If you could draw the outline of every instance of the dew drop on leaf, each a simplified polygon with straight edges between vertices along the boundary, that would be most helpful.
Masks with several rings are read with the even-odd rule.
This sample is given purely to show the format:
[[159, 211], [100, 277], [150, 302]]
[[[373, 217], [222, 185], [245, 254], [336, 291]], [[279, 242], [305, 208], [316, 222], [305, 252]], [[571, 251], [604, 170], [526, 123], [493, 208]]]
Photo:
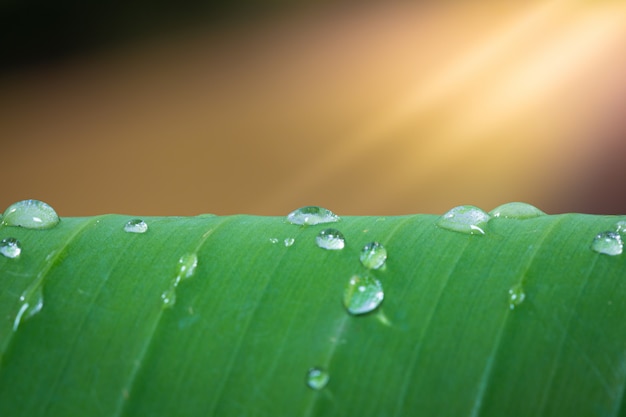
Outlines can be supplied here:
[[20, 308], [15, 318], [13, 326], [13, 330], [16, 331], [22, 321], [26, 320], [41, 311], [44, 302], [42, 285], [39, 283], [30, 287], [23, 292], [19, 299]]
[[523, 302], [526, 296], [523, 288], [521, 284], [516, 284], [508, 290], [508, 300], [510, 309], [513, 310]]
[[295, 210], [288, 214], [286, 218], [287, 222], [297, 225], [312, 225], [336, 222], [340, 220], [340, 218], [329, 210], [318, 206], [307, 206]]
[[545, 213], [537, 208], [529, 204], [521, 202], [511, 202], [498, 206], [488, 213], [493, 217], [498, 217], [510, 219], [527, 219], [546, 215]]
[[363, 247], [360, 254], [360, 260], [363, 265], [364, 266], [369, 269], [379, 269], [384, 265], [387, 258], [387, 251], [381, 243], [375, 242], [370, 242]]
[[491, 217], [481, 209], [470, 205], [464, 205], [455, 207], [440, 217], [437, 222], [437, 226], [446, 229], [467, 234], [480, 235], [484, 235], [486, 226]]
[[284, 241], [284, 245], [285, 247], [289, 247], [293, 245], [295, 241], [295, 239], [293, 238], [285, 238]]
[[278, 239], [276, 238], [269, 238], [269, 241], [273, 244], [274, 244], [278, 243]]
[[626, 220], [621, 220], [623, 221], [618, 221], [615, 226], [617, 232], [621, 234], [626, 234]]
[[592, 250], [599, 253], [613, 256], [622, 254], [623, 249], [623, 245], [622, 240], [618, 232], [606, 231], [598, 234], [593, 240], [591, 246]]
[[164, 291], [161, 295], [161, 298], [163, 302], [163, 306], [166, 307], [171, 307], [175, 304], [176, 300], [176, 286], [171, 286], [168, 290]]
[[148, 230], [148, 226], [146, 222], [141, 219], [132, 219], [127, 222], [124, 226], [124, 231], [130, 233], [137, 233], [139, 234], [144, 233]]
[[316, 238], [316, 242], [317, 246], [323, 249], [330, 250], [342, 250], [345, 246], [345, 237], [339, 230], [330, 228], [320, 231]]
[[185, 280], [191, 278], [194, 274], [198, 263], [198, 259], [196, 253], [184, 254], [179, 259], [177, 269], [177, 273], [171, 282], [169, 288], [160, 295], [163, 303], [163, 307], [168, 308], [173, 306], [176, 301], [176, 290], [181, 280]]
[[54, 227], [59, 221], [59, 217], [53, 208], [44, 202], [36, 200], [24, 200], [13, 204], [5, 210], [2, 221], [4, 225], [11, 226], [18, 226], [30, 229], [46, 229]]
[[193, 276], [195, 272], [198, 263], [198, 259], [195, 253], [187, 254], [180, 257], [178, 264], [178, 275], [182, 279], [187, 279]]
[[384, 294], [381, 282], [375, 278], [367, 275], [363, 276], [353, 275], [344, 290], [343, 302], [348, 312], [355, 315], [364, 314], [374, 310], [380, 305], [384, 298]]
[[21, 244], [17, 239], [13, 238], [4, 238], [0, 243], [0, 253], [8, 258], [16, 258], [20, 256], [21, 252]]
[[306, 376], [306, 384], [311, 388], [315, 390], [320, 390], [324, 388], [327, 384], [329, 380], [329, 374], [320, 367], [314, 367], [309, 369]]

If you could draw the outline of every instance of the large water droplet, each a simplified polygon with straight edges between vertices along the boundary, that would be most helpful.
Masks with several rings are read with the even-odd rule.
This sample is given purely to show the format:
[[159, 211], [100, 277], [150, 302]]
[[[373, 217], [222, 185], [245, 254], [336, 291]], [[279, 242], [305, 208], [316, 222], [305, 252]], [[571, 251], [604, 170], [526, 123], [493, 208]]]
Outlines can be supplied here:
[[144, 233], [148, 230], [148, 226], [146, 222], [141, 219], [132, 219], [127, 222], [124, 226], [124, 230], [129, 233]]
[[508, 296], [509, 306], [511, 310], [520, 305], [524, 301], [525, 297], [524, 289], [521, 284], [516, 284], [508, 290]]
[[383, 245], [377, 242], [370, 242], [363, 247], [360, 254], [360, 261], [366, 268], [371, 269], [379, 269], [384, 265], [387, 258], [387, 252]]
[[339, 217], [327, 209], [316, 206], [306, 206], [293, 211], [287, 215], [286, 219], [288, 223], [299, 225], [312, 225], [335, 222], [340, 221]]
[[41, 311], [44, 302], [42, 285], [41, 287], [40, 283], [30, 287], [22, 293], [19, 300], [20, 308], [14, 320], [13, 329], [15, 332], [22, 321], [26, 320]]
[[591, 247], [596, 252], [613, 256], [622, 254], [623, 248], [623, 244], [619, 233], [610, 231], [607, 231], [600, 233], [594, 238], [592, 242]]
[[485, 234], [485, 229], [490, 218], [490, 216], [482, 210], [474, 206], [468, 205], [458, 206], [441, 216], [437, 222], [437, 226], [450, 230], [463, 233], [481, 235]]
[[499, 206], [491, 210], [489, 214], [493, 217], [497, 217], [517, 219], [527, 219], [542, 216], [546, 214], [537, 208], [529, 204], [521, 202], [511, 202]]
[[316, 243], [318, 247], [328, 250], [342, 250], [345, 246], [345, 237], [339, 230], [330, 228], [320, 231], [316, 238]]
[[285, 247], [289, 247], [293, 245], [295, 241], [295, 239], [293, 238], [285, 238], [284, 241], [284, 245]]
[[8, 258], [16, 258], [20, 256], [21, 252], [21, 244], [17, 239], [13, 238], [4, 238], [0, 243], [0, 253]]
[[320, 390], [324, 388], [327, 384], [329, 380], [329, 374], [320, 367], [314, 367], [309, 369], [306, 376], [306, 384], [311, 388], [315, 390]]
[[353, 275], [345, 288], [343, 300], [345, 308], [352, 314], [357, 315], [367, 313], [377, 308], [383, 300], [384, 294], [381, 282], [375, 278], [367, 275], [363, 276]]
[[55, 226], [59, 221], [59, 217], [53, 208], [44, 202], [36, 200], [24, 200], [13, 204], [6, 209], [3, 216], [3, 224], [10, 226], [19, 226], [30, 229], [47, 229]]

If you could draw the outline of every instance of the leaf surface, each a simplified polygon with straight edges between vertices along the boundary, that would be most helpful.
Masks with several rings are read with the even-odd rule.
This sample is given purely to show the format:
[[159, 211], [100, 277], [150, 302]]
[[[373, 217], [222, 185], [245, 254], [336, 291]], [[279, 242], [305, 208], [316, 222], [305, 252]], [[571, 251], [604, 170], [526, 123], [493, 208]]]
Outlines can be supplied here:
[[[0, 239], [15, 237], [22, 242], [22, 255], [14, 260], [0, 256], [0, 416], [349, 416], [393, 416], [422, 415], [453, 416], [622, 416], [626, 375], [626, 255], [610, 256], [591, 251], [593, 236], [614, 228], [620, 217], [565, 214], [523, 220], [491, 218], [484, 236], [459, 233], [435, 227], [438, 216], [348, 217], [330, 225], [295, 226], [278, 217], [245, 216], [147, 217], [148, 231], [144, 234], [127, 233], [122, 228], [131, 216], [109, 215], [87, 218], [63, 218], [57, 227], [44, 231], [1, 226]], [[342, 304], [344, 289], [354, 274], [370, 274], [382, 282], [385, 298], [378, 310], [359, 316], [350, 315]], [[16, 324], [20, 295], [37, 281], [43, 286], [42, 311]], [[362, 247], [376, 240], [388, 250], [388, 258], [382, 270], [368, 271], [358, 260]], [[319, 232], [328, 227], [338, 228], [346, 237], [346, 248], [335, 251], [318, 248], [314, 240]], [[195, 253], [199, 259], [194, 275], [175, 284], [180, 256]], [[321, 367], [331, 375], [327, 386], [317, 392], [306, 385], [306, 374], [311, 367]], [[510, 288], [523, 289], [524, 301], [510, 309]], [[165, 309], [161, 294], [175, 287], [176, 304]]]

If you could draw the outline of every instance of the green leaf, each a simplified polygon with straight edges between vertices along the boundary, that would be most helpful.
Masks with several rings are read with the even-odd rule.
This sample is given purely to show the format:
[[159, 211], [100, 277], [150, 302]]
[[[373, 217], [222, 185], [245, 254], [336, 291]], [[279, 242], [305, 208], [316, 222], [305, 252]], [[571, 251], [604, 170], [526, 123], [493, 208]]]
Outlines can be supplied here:
[[[64, 218], [50, 230], [0, 226], [0, 239], [18, 238], [22, 250], [19, 258], [0, 257], [0, 416], [571, 416], [625, 416], [626, 352], [626, 254], [611, 256], [590, 249], [594, 237], [603, 231], [616, 231], [618, 217], [569, 214], [537, 217], [521, 220], [502, 217], [489, 219], [483, 234], [470, 235], [437, 227], [438, 216], [346, 217], [331, 225], [345, 235], [345, 249], [328, 251], [317, 246], [316, 236], [329, 225], [295, 226], [278, 217], [239, 216], [145, 217], [146, 233], [126, 233], [123, 226], [135, 217], [114, 215], [85, 218]], [[345, 290], [353, 276], [368, 276], [382, 284], [385, 300], [371, 313], [351, 315], [344, 305]], [[377, 241], [387, 250], [387, 260], [381, 269], [369, 270], [359, 261], [363, 247]], [[33, 294], [42, 289], [42, 310], [18, 321], [22, 294]], [[175, 296], [174, 303], [164, 304], [162, 295], [170, 290]], [[307, 382], [307, 373], [313, 369], [315, 380]]]

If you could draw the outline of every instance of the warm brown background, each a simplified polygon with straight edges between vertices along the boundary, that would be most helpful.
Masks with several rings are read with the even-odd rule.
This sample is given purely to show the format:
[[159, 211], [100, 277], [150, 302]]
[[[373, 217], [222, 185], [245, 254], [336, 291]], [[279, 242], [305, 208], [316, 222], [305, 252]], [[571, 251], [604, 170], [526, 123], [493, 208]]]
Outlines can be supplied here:
[[488, 210], [506, 201], [527, 201], [550, 213], [573, 211], [626, 214], [626, 2], [541, 1], [435, 5], [411, 2], [321, 5], [190, 27], [68, 56], [45, 64], [34, 64], [0, 72], [1, 208], [21, 199], [36, 198], [52, 204], [62, 216], [81, 216], [113, 212], [139, 215], [284, 214], [301, 205], [323, 205], [340, 214], [371, 214], [440, 213], [458, 204], [473, 204]]

